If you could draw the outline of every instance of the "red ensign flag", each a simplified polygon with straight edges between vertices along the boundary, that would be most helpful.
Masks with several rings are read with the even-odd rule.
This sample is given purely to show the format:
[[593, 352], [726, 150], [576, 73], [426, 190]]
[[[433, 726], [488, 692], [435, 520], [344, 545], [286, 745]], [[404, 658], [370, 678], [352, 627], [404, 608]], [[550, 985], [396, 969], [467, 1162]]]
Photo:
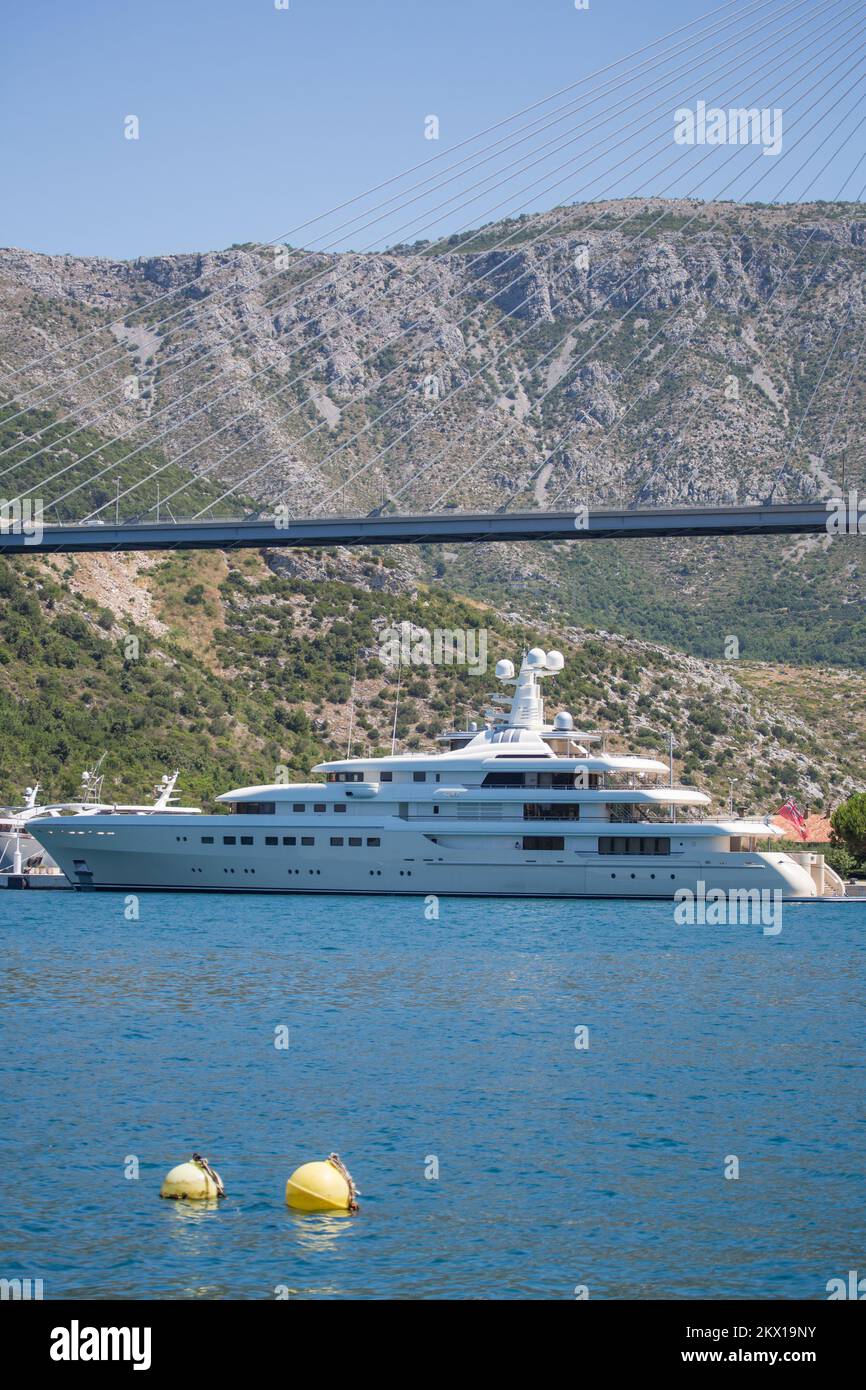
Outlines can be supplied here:
[[775, 814], [777, 818], [786, 819], [796, 831], [799, 838], [804, 840], [808, 838], [805, 820], [793, 799], [789, 798]]

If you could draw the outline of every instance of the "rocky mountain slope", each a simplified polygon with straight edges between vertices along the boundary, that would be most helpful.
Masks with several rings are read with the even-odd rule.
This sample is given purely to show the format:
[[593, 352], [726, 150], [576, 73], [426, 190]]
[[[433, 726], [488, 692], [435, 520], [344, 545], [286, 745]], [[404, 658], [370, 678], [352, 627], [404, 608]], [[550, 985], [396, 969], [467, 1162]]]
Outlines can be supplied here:
[[[844, 483], [866, 489], [863, 449], [866, 220], [859, 204], [767, 206], [642, 199], [571, 206], [454, 237], [446, 248], [419, 243], [382, 253], [330, 255], [247, 246], [199, 256], [170, 256], [127, 262], [0, 251], [0, 364], [4, 373], [31, 364], [14, 379], [19, 398], [0, 412], [0, 493], [15, 486], [56, 505], [52, 515], [81, 516], [94, 505], [110, 510], [120, 476], [124, 515], [161, 503], [175, 515], [241, 508], [227, 488], [265, 509], [282, 499], [294, 514], [396, 508], [671, 504], [822, 496]], [[640, 616], [641, 632], [713, 656], [700, 631], [705, 619], [712, 633], [760, 594], [764, 616], [744, 633], [753, 655], [866, 664], [865, 588], [858, 538], [852, 542], [687, 542], [627, 547], [492, 548], [453, 560], [436, 551], [402, 557], [422, 577], [496, 592], [540, 615], [553, 592], [563, 620], [613, 623], [617, 607]], [[779, 602], [780, 589], [803, 600]], [[108, 325], [135, 310], [125, 327]]]

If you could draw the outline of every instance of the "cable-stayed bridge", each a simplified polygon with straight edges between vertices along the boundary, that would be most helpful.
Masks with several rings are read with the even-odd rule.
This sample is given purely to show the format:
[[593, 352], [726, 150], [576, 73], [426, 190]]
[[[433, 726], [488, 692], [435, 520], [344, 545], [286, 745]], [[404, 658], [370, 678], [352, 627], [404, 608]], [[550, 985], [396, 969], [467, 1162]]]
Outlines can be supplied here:
[[[0, 553], [602, 539], [673, 536], [815, 534], [827, 529], [828, 511], [813, 484], [818, 475], [826, 497], [861, 388], [866, 337], [851, 332], [864, 293], [862, 268], [847, 287], [847, 304], [784, 407], [786, 419], [756, 506], [694, 505], [683, 453], [708, 412], [722, 418], [732, 366], [714, 339], [713, 263], [661, 311], [637, 257], [667, 225], [669, 194], [687, 202], [674, 230], [679, 241], [730, 237], [728, 208], [753, 201], [802, 203], [832, 173], [838, 201], [862, 202], [866, 17], [858, 0], [729, 0], [707, 14], [274, 240], [255, 308], [276, 323], [285, 368], [275, 372], [273, 352], [250, 359], [249, 285], [223, 265], [202, 269], [137, 306], [0, 371]], [[416, 239], [415, 283], [388, 330], [348, 368], [336, 366], [324, 382], [320, 355], [369, 315], [351, 279], [356, 255]], [[688, 361], [702, 363], [702, 380], [686, 418], [673, 430], [661, 419], [647, 468], [631, 480], [585, 491], [580, 477], [611, 458], [622, 430], [654, 407], [655, 371], [672, 375]], [[784, 344], [799, 304], [836, 274], [838, 248], [813, 224], [766, 283], [757, 311], [769, 353]], [[487, 511], [479, 511], [477, 481], [508, 460], [516, 418], [505, 411], [480, 441], [474, 416], [483, 391], [503, 375], [523, 397], [519, 423], [538, 422], [538, 451], [529, 473]], [[581, 409], [581, 378], [636, 320], [647, 324], [643, 337], [617, 361], [617, 385], [634, 392], [601, 422]], [[725, 136], [698, 150], [673, 138], [671, 116], [696, 95], [725, 121]], [[562, 335], [524, 359], [544, 318], [532, 269], [544, 264], [551, 303], [569, 321], [573, 351], [564, 359]], [[337, 385], [360, 414], [331, 444], [328, 390]], [[153, 344], [157, 363], [130, 376], [124, 341], [134, 331]], [[741, 278], [764, 273], [758, 239], [732, 248]], [[441, 344], [443, 315], [468, 346], [457, 362]], [[316, 473], [316, 487], [285, 484], [298, 459]], [[325, 228], [303, 252], [290, 251], [287, 242], [320, 221]], [[771, 149], [763, 140], [763, 103], [781, 120]], [[425, 269], [442, 263], [455, 280], [433, 292]], [[615, 223], [596, 203], [630, 189]], [[150, 408], [118, 429], [117, 420], [143, 392]], [[652, 498], [669, 495], [678, 477], [684, 504], [659, 507]], [[344, 266], [331, 252], [370, 234]], [[689, 288], [706, 297], [707, 311], [690, 315]], [[829, 416], [820, 410], [829, 380], [835, 387]], [[797, 484], [817, 458], [820, 466], [805, 489]], [[497, 315], [508, 320], [507, 334], [492, 331]], [[458, 211], [467, 217], [459, 232], [449, 230]], [[526, 211], [559, 200], [552, 214]], [[387, 299], [390, 269], [378, 289]]]
[[275, 519], [268, 518], [164, 523], [50, 525], [37, 532], [0, 534], [0, 553], [118, 552], [169, 549], [223, 549], [277, 547], [313, 547], [450, 543], [489, 543], [503, 541], [558, 541], [735, 535], [828, 534], [828, 507], [822, 503], [733, 507], [695, 507], [671, 509], [600, 510], [584, 512], [443, 513], [417, 516], [384, 514], [362, 517]]

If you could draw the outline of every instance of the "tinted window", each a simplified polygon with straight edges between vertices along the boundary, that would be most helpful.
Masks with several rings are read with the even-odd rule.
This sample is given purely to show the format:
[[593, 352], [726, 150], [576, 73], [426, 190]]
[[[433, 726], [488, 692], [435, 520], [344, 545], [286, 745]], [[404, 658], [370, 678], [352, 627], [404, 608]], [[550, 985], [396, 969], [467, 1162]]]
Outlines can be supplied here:
[[564, 851], [564, 838], [555, 836], [523, 836], [523, 850]]
[[529, 820], [535, 819], [548, 820], [577, 820], [580, 816], [580, 803], [572, 802], [570, 803], [525, 803], [523, 811], [523, 818]]
[[598, 849], [599, 854], [631, 854], [670, 855], [670, 837], [641, 837], [607, 836], [599, 838]]

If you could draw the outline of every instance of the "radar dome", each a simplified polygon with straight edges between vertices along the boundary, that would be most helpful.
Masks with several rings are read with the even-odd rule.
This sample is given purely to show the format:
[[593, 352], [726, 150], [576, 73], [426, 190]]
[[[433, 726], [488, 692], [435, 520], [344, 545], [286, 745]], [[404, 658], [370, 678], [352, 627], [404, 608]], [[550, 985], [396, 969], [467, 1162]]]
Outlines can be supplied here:
[[556, 714], [553, 726], [555, 730], [571, 730], [574, 724], [573, 717], [569, 711], [563, 711]]
[[565, 663], [563, 654], [555, 650], [547, 653], [546, 664], [546, 669], [552, 672], [557, 672], [562, 670]]
[[514, 676], [514, 667], [512, 662], [506, 658], [496, 663], [495, 672], [496, 677], [500, 679], [512, 679]]
[[527, 665], [533, 668], [540, 668], [545, 666], [547, 659], [547, 654], [539, 647], [531, 648], [526, 657]]

